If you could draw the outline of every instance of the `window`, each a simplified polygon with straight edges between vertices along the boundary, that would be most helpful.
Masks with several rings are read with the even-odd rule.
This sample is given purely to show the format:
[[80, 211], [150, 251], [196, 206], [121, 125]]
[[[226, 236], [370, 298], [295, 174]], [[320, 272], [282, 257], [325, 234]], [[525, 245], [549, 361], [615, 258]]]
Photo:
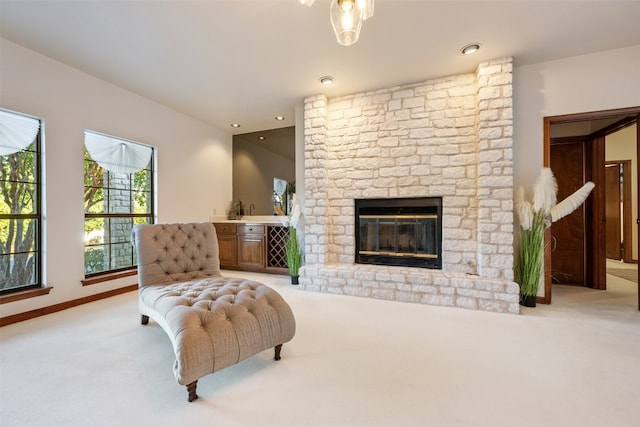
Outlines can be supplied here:
[[41, 249], [42, 221], [41, 190], [41, 124], [39, 119], [0, 109], [0, 284], [0, 293], [3, 294], [42, 286]]
[[131, 228], [136, 224], [153, 223], [154, 204], [153, 189], [153, 148], [142, 144], [85, 130], [84, 183], [84, 196], [85, 216], [84, 225], [85, 247], [85, 277], [130, 269], [136, 266], [136, 255], [130, 241]]

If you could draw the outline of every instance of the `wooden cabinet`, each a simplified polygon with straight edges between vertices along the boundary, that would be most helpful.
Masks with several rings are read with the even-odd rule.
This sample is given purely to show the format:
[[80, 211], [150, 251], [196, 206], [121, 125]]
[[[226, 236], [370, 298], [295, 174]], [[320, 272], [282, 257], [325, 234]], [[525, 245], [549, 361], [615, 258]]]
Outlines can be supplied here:
[[236, 235], [226, 235], [220, 234], [218, 235], [219, 251], [219, 255], [221, 266], [228, 265], [236, 265]]
[[266, 249], [265, 225], [243, 224], [237, 227], [237, 265], [243, 269], [252, 270], [262, 270], [266, 265]]
[[280, 274], [289, 274], [284, 253], [284, 245], [288, 231], [286, 227], [276, 224], [230, 223], [214, 223], [218, 239], [220, 264], [222, 269], [229, 269]]

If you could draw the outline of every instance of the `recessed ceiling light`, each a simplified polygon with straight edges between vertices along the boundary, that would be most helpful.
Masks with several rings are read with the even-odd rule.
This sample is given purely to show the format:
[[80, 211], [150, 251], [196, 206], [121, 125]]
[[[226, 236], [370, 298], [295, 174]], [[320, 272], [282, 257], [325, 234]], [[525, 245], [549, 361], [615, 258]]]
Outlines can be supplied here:
[[275, 120], [280, 121], [286, 120], [285, 119], [285, 117], [281, 116], [277, 116], [276, 115]]
[[265, 140], [266, 139], [265, 136], [261, 136], [263, 135], [257, 137], [259, 138], [257, 139], [261, 140]]
[[476, 53], [480, 48], [480, 44], [478, 43], [473, 43], [467, 45], [463, 47], [460, 51], [463, 55], [470, 55]]
[[240, 124], [236, 123], [231, 123], [230, 126], [234, 128], [239, 128], [240, 126]]
[[335, 81], [333, 77], [329, 76], [324, 76], [319, 79], [319, 80], [322, 84], [327, 86], [332, 85]]

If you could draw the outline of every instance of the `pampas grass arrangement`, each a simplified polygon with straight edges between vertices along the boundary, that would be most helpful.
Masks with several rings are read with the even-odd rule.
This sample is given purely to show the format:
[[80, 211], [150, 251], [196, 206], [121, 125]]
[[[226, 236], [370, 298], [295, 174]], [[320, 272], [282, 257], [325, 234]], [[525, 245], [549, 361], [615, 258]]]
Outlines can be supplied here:
[[554, 222], [568, 215], [580, 206], [586, 199], [595, 186], [592, 182], [588, 182], [578, 190], [561, 202], [556, 205], [557, 183], [550, 168], [543, 168], [534, 185], [533, 203], [526, 201], [523, 187], [519, 189], [516, 195], [516, 212], [521, 226], [521, 242], [516, 259], [516, 266], [514, 272], [515, 280], [520, 286], [520, 295], [526, 298], [533, 298], [537, 295], [542, 269], [544, 249], [543, 245], [545, 230]]

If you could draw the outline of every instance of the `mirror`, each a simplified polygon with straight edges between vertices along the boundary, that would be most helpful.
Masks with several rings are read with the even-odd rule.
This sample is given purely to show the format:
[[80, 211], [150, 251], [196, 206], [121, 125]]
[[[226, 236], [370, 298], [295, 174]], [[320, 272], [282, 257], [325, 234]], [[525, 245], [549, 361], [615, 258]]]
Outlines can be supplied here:
[[287, 215], [287, 187], [288, 183], [286, 180], [279, 178], [273, 178], [273, 192], [272, 196], [274, 208], [274, 214], [279, 215]]
[[[233, 136], [233, 188], [232, 192], [234, 201], [240, 200], [245, 207], [244, 215], [272, 215], [276, 212], [274, 195], [276, 179], [284, 182], [284, 186], [295, 181], [295, 127], [289, 127], [242, 134]], [[280, 208], [286, 215], [289, 203], [285, 200], [281, 200]]]

